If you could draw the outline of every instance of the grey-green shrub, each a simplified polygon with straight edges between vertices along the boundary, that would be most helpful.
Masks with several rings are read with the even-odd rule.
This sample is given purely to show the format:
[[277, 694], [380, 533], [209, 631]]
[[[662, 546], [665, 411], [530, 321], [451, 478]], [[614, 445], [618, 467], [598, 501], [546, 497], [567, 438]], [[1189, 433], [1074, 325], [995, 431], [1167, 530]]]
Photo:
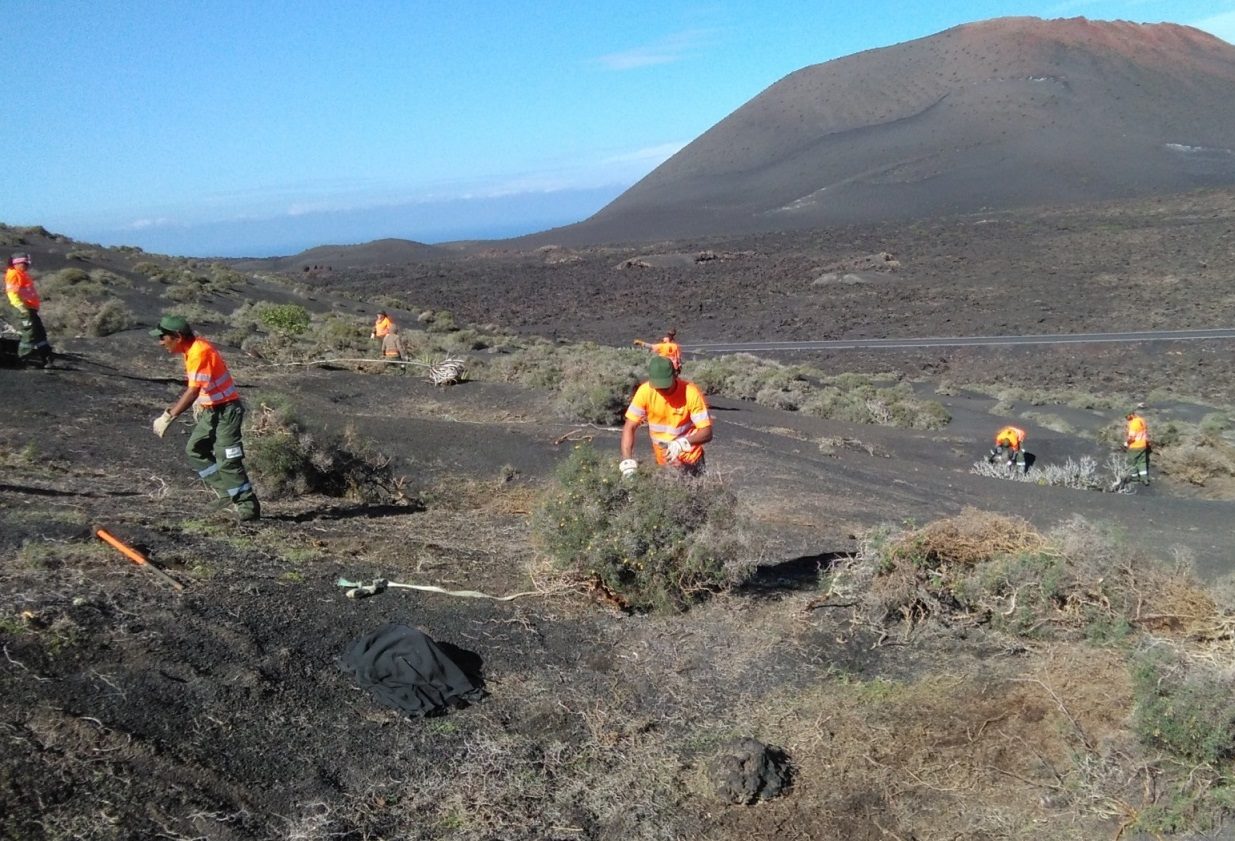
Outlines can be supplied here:
[[754, 543], [732, 491], [720, 480], [708, 477], [687, 480], [670, 469], [645, 469], [630, 479], [622, 478], [612, 457], [603, 457], [587, 444], [577, 446], [557, 470], [554, 481], [534, 516], [533, 529], [545, 552], [558, 568], [592, 579], [633, 609], [666, 611], [686, 609], [697, 597], [744, 582], [754, 573], [757, 559]]
[[1235, 758], [1235, 681], [1227, 669], [1220, 670], [1200, 663], [1191, 663], [1162, 647], [1145, 653], [1133, 668], [1133, 680], [1136, 702], [1134, 727], [1143, 743], [1160, 748], [1189, 763], [1219, 766]]
[[265, 496], [276, 498], [308, 493], [350, 498], [367, 502], [402, 497], [402, 483], [393, 476], [390, 459], [375, 450], [349, 429], [340, 435], [314, 431], [289, 407], [261, 403], [252, 419], [246, 441], [249, 464]]

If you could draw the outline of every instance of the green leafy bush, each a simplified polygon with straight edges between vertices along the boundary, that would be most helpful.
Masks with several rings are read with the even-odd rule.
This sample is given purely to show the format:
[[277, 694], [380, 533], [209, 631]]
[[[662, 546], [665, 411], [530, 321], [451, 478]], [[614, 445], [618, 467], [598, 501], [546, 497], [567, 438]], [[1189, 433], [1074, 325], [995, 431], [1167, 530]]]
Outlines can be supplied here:
[[261, 321], [269, 330], [287, 335], [301, 335], [309, 328], [310, 318], [308, 311], [304, 307], [294, 304], [268, 304], [258, 309], [258, 314]]
[[1161, 648], [1151, 650], [1134, 665], [1133, 674], [1136, 707], [1133, 726], [1144, 744], [1162, 749], [1190, 763], [1217, 766], [1235, 758], [1235, 681], [1225, 671], [1186, 661], [1181, 657]]
[[547, 554], [559, 568], [584, 576], [633, 609], [664, 611], [685, 609], [696, 597], [741, 583], [752, 575], [757, 564], [753, 541], [737, 508], [737, 499], [723, 483], [714, 478], [685, 479], [665, 469], [645, 470], [629, 481], [621, 477], [612, 458], [603, 458], [589, 445], [579, 445], [559, 467], [554, 482], [534, 517], [534, 531]]

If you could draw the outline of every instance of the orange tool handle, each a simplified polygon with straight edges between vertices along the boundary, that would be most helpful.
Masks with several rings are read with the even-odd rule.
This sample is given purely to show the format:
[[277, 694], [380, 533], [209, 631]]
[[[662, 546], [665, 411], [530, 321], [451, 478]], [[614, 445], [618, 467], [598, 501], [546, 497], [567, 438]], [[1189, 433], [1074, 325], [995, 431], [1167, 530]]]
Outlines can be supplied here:
[[97, 536], [112, 546], [138, 565], [144, 565], [148, 564], [148, 560], [141, 554], [124, 543], [104, 529], [99, 528], [95, 531]]
[[97, 528], [95, 532], [98, 537], [116, 549], [137, 565], [146, 567], [172, 586], [177, 590], [182, 590], [184, 586], [162, 570], [150, 563], [146, 557], [117, 538], [109, 532], [102, 528]]

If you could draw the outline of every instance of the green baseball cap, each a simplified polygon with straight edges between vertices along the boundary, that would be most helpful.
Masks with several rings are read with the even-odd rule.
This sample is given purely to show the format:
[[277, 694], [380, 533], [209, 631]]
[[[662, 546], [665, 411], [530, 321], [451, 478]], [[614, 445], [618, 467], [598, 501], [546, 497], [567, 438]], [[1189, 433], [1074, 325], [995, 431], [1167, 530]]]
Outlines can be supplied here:
[[669, 388], [674, 385], [675, 377], [673, 366], [669, 359], [657, 355], [648, 364], [649, 382], [654, 388], [661, 389]]
[[166, 334], [177, 334], [186, 335], [191, 333], [191, 329], [187, 321], [184, 317], [176, 315], [165, 315], [160, 320], [156, 329], [149, 330], [149, 334], [153, 337], [160, 337]]

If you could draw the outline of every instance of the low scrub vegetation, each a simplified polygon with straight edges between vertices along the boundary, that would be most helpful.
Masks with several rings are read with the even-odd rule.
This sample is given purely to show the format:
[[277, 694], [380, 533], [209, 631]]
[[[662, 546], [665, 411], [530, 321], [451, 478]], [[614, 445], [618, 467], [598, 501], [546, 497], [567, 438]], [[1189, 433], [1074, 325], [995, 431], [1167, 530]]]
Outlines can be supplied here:
[[40, 312], [53, 341], [58, 336], [106, 336], [132, 327], [135, 323], [135, 317], [116, 292], [132, 286], [128, 279], [102, 268], [89, 271], [71, 266], [41, 278], [38, 286], [44, 302]]
[[854, 622], [906, 640], [916, 632], [980, 629], [1015, 640], [1099, 647], [1124, 664], [1131, 689], [1126, 732], [1098, 744], [1058, 702], [1074, 729], [1072, 767], [1052, 769], [1061, 796], [1108, 818], [1118, 818], [1122, 828], [1160, 837], [1183, 832], [1209, 832], [1224, 826], [1235, 811], [1235, 680], [1229, 665], [1230, 646], [1235, 637], [1235, 617], [1195, 580], [1185, 559], [1161, 565], [1122, 544], [1107, 531], [1077, 515], [1044, 534], [1019, 519], [966, 508], [961, 514], [920, 527], [883, 527], [866, 535], [856, 556], [834, 569], [827, 599], [855, 606]]
[[1084, 456], [1074, 459], [1069, 457], [1061, 464], [1041, 464], [1036, 462], [1027, 470], [1011, 468], [1001, 461], [992, 464], [984, 460], [973, 463], [971, 472], [984, 477], [1056, 487], [1096, 491], [1113, 491], [1122, 489], [1127, 472], [1125, 460], [1121, 456], [1113, 454], [1107, 461], [1103, 470], [1099, 469], [1097, 460], [1090, 456]]
[[248, 462], [265, 497], [277, 498], [308, 493], [315, 493], [367, 502], [404, 499], [403, 480], [393, 474], [390, 458], [375, 451], [349, 429], [340, 435], [314, 432], [287, 406], [276, 407], [263, 403], [255, 414], [247, 434]]
[[1020, 519], [966, 508], [960, 515], [917, 528], [888, 528], [868, 533], [856, 558], [839, 568], [832, 587], [859, 600], [867, 621], [880, 626], [900, 625], [906, 634], [927, 620], [948, 624], [983, 625], [1023, 635], [1062, 637], [1081, 635], [1101, 637], [1132, 628], [1181, 630], [1198, 634], [1218, 622], [1218, 608], [1196, 583], [1176, 570], [1163, 570], [1132, 554], [1107, 533], [1078, 515], [1044, 536]]
[[734, 354], [691, 362], [688, 377], [708, 394], [720, 394], [732, 398], [751, 401], [776, 408], [854, 423], [937, 430], [947, 425], [951, 418], [940, 402], [917, 398], [910, 383], [856, 374], [826, 375], [822, 372], [805, 366], [790, 366], [746, 354]]
[[646, 469], [630, 479], [622, 479], [611, 459], [603, 458], [589, 445], [579, 445], [558, 469], [553, 485], [535, 516], [534, 529], [546, 554], [563, 571], [576, 574], [625, 607], [641, 610], [666, 611], [681, 610], [703, 595], [741, 583], [753, 574], [757, 558], [750, 534], [745, 529], [732, 491], [716, 478], [685, 479], [666, 469]]

